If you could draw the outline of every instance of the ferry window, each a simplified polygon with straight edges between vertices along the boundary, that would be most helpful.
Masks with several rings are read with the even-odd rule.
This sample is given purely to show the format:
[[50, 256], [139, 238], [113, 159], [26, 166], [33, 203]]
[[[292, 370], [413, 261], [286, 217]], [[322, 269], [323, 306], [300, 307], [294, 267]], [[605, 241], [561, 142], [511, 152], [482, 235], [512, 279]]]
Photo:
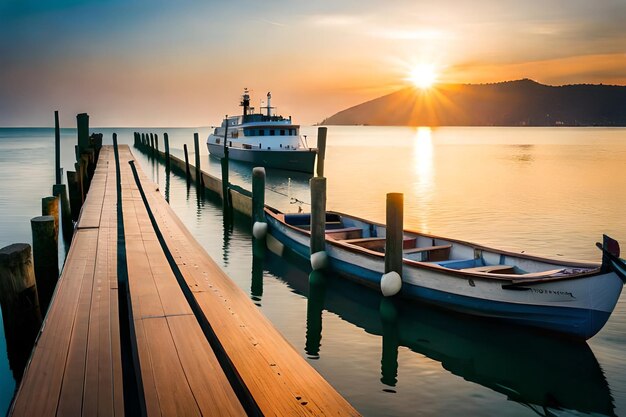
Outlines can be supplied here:
[[271, 135], [269, 136], [273, 136], [275, 135], [275, 131], [274, 129], [270, 129], [269, 133]]
[[280, 135], [283, 136], [285, 135], [285, 129], [281, 129], [280, 131]]
[[258, 135], [260, 136], [264, 136], [264, 131], [265, 133], [264, 129], [259, 129]]

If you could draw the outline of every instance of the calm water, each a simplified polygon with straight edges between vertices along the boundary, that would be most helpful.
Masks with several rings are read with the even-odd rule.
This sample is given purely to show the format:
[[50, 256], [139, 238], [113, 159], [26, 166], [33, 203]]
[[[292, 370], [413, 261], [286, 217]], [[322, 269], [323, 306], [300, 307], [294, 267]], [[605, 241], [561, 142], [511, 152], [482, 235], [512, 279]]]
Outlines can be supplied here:
[[[587, 343], [575, 344], [525, 330], [449, 314], [421, 306], [387, 302], [376, 293], [332, 276], [310, 278], [306, 263], [288, 256], [285, 260], [263, 250], [253, 251], [248, 220], [237, 217], [232, 225], [224, 223], [219, 202], [199, 195], [178, 176], [167, 177], [162, 167], [135, 151], [144, 171], [152, 176], [181, 218], [207, 250], [307, 360], [363, 414], [375, 416], [404, 415], [533, 415], [626, 414], [626, 305], [623, 297], [605, 328]], [[594, 244], [604, 232], [626, 243], [626, 176], [622, 174], [626, 153], [626, 129], [462, 128], [427, 129], [363, 127], [330, 127], [326, 163], [329, 208], [383, 222], [386, 192], [405, 192], [405, 224], [410, 228], [509, 249], [559, 257], [599, 260]], [[41, 197], [49, 194], [53, 178], [53, 130], [0, 129], [0, 245], [30, 240], [29, 218], [39, 214]], [[288, 211], [308, 210], [307, 176], [268, 170], [268, 203]], [[15, 385], [6, 355], [0, 355], [0, 408], [7, 408]], [[194, 130], [205, 138], [209, 129], [168, 129], [173, 154], [182, 155], [182, 143], [192, 144]], [[230, 180], [249, 189], [250, 167], [233, 163]], [[71, 166], [75, 130], [63, 131], [64, 167]], [[204, 147], [201, 151], [203, 169], [218, 175], [220, 163], [209, 158]], [[134, 129], [115, 129], [122, 143], [130, 143]], [[314, 144], [315, 128], [305, 128], [310, 144]], [[112, 129], [99, 129], [110, 143]]]

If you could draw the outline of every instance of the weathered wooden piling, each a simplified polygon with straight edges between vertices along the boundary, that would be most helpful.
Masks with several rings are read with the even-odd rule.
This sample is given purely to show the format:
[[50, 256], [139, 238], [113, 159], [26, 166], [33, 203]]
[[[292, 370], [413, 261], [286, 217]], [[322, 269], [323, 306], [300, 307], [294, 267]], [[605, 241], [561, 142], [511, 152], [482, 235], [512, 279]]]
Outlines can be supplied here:
[[3, 314], [6, 322], [8, 311], [14, 312], [15, 304], [28, 292], [35, 295], [33, 297], [29, 296], [32, 300], [32, 308], [39, 309], [34, 269], [30, 245], [23, 243], [16, 243], [0, 249], [0, 303], [2, 304]]
[[155, 149], [154, 142], [154, 137], [153, 133], [151, 133], [149, 134], [150, 138], [150, 148], [153, 153], [154, 153], [154, 147]]
[[184, 146], [184, 153], [185, 163], [186, 175], [186, 179], [189, 183], [190, 179], [190, 173], [189, 162], [187, 145], [185, 143]]
[[59, 201], [58, 197], [54, 196], [48, 196], [42, 198], [42, 216], [52, 216], [54, 220], [55, 231], [58, 235], [59, 227]]
[[324, 164], [326, 147], [327, 129], [326, 127], [318, 127], [318, 136], [317, 145], [318, 149], [317, 158], [317, 168], [316, 172], [318, 177], [324, 177]]
[[222, 193], [223, 209], [225, 210], [230, 209], [229, 186], [229, 151], [227, 143], [228, 133], [228, 115], [225, 115], [225, 128], [223, 148], [224, 156], [221, 160], [222, 186]]
[[154, 135], [155, 141], [155, 149], [157, 157], [158, 157], [159, 153], [159, 149], [158, 134], [155, 133]]
[[81, 113], [76, 116], [77, 120], [78, 140], [78, 153], [77, 160], [80, 156], [89, 146], [89, 115], [86, 113]]
[[2, 312], [7, 354], [9, 361], [9, 365], [16, 380], [20, 380], [39, 330], [41, 326], [41, 315], [37, 292], [30, 244], [18, 243], [0, 249], [0, 301]]
[[252, 174], [252, 222], [266, 222], [264, 211], [265, 203], [265, 179], [266, 175], [264, 167], [254, 167]]
[[311, 255], [325, 250], [326, 206], [326, 188], [327, 180], [323, 177], [315, 177], [310, 179], [311, 203], [311, 220], [310, 249]]
[[385, 273], [394, 271], [402, 275], [403, 234], [403, 193], [388, 193], [386, 203], [386, 235], [385, 258]]
[[58, 111], [54, 111], [55, 117], [55, 176], [56, 184], [62, 184], [62, 173], [60, 163], [60, 132], [59, 115]]
[[200, 152], [199, 143], [199, 137], [198, 133], [194, 133], [194, 141], [195, 163], [195, 172], [197, 185], [202, 183], [201, 170], [200, 164], [201, 164]]
[[31, 219], [31, 223], [33, 246], [34, 269], [40, 304], [42, 311], [46, 312], [59, 276], [58, 263], [58, 242], [57, 235], [54, 228], [54, 220], [52, 216], [40, 216]]
[[73, 234], [73, 225], [72, 221], [70, 205], [68, 197], [67, 189], [65, 184], [55, 184], [52, 189], [53, 195], [58, 197], [60, 201], [61, 213], [60, 217], [62, 225], [62, 231], [65, 242], [70, 242]]
[[169, 140], [168, 133], [164, 133], [163, 136], [164, 141], [165, 159], [166, 169], [170, 170], [170, 159]]
[[69, 199], [72, 220], [77, 221], [80, 210], [82, 206], [82, 200], [80, 186], [77, 173], [73, 171], [66, 171], [67, 178]]
[[381, 278], [380, 287], [384, 296], [392, 296], [396, 294], [401, 290], [402, 284], [403, 232], [403, 194], [399, 193], [388, 193], [386, 205], [386, 233], [385, 256], [385, 272]]

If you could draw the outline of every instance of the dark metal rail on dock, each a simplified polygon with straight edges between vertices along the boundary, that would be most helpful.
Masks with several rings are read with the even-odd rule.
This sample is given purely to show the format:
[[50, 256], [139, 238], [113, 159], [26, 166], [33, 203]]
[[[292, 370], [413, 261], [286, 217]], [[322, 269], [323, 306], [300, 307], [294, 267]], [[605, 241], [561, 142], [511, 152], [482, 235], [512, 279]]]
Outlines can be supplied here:
[[184, 226], [153, 184], [132, 161], [130, 148], [104, 146], [101, 151], [65, 265], [44, 323], [9, 414], [19, 416], [85, 415], [268, 415], [285, 416], [308, 415], [358, 415], [357, 411], [342, 397], [307, 363], [262, 314], [243, 291], [223, 272]]

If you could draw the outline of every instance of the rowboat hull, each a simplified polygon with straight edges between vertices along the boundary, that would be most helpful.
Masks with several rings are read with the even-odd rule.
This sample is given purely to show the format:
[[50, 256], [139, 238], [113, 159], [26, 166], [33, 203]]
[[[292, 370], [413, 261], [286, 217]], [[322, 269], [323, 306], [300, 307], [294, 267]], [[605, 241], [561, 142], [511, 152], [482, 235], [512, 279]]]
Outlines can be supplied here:
[[[565, 279], [534, 281], [527, 284], [483, 276], [463, 274], [430, 263], [416, 262], [405, 259], [403, 267], [401, 296], [426, 302], [460, 312], [503, 320], [518, 324], [540, 328], [583, 339], [591, 338], [604, 326], [613, 310], [621, 293], [623, 282], [614, 272], [598, 272]], [[374, 256], [370, 252], [354, 250], [327, 238], [326, 250], [331, 268], [344, 276], [361, 284], [380, 290], [380, 280], [384, 270], [384, 256]], [[309, 234], [284, 223], [268, 212], [267, 216], [270, 234], [283, 245], [305, 258], [309, 258]]]

